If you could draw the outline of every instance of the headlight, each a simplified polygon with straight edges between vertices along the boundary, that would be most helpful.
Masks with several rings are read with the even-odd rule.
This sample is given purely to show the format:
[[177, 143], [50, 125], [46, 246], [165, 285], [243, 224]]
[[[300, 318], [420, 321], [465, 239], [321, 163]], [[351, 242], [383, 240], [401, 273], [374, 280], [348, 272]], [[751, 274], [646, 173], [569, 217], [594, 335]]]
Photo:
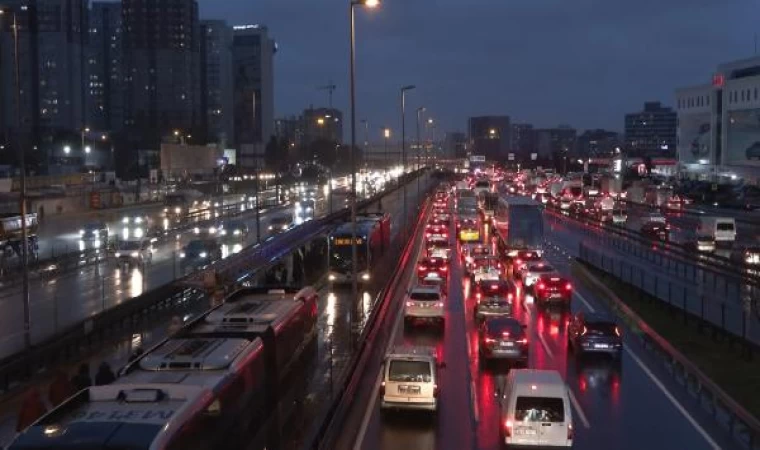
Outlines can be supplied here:
[[185, 252], [181, 252], [179, 255], [180, 258], [184, 258], [186, 257], [186, 253]]
[[241, 234], [241, 230], [237, 229], [236, 231], [235, 229], [233, 234], [236, 235], [236, 236]]
[[227, 231], [225, 230], [220, 230], [219, 233], [221, 236], [225, 236], [227, 235]]
[[200, 232], [200, 231], [199, 227], [195, 227], [194, 229], [194, 233], [197, 234], [201, 233]]
[[180, 214], [182, 210], [180, 207], [176, 207], [174, 210], [175, 214]]
[[138, 238], [141, 238], [144, 234], [144, 230], [141, 228], [136, 228], [134, 231], [134, 236]]
[[133, 258], [137, 258], [139, 256], [139, 252], [135, 251], [136, 252], [133, 252], [129, 255]]
[[80, 229], [79, 232], [80, 236], [83, 236], [85, 232], [85, 230], [84, 229]]
[[365, 280], [365, 281], [370, 279], [370, 275], [369, 273], [366, 273], [362, 274], [362, 279]]
[[272, 229], [273, 231], [273, 225], [269, 225], [268, 229], [271, 231]]
[[169, 210], [169, 208], [164, 208], [163, 212], [164, 211], [166, 214]]
[[207, 252], [201, 252], [199, 255], [200, 258], [206, 258], [208, 256]]
[[211, 234], [215, 234], [217, 231], [216, 227], [210, 227], [209, 229], [209, 233]]
[[129, 223], [129, 219], [128, 217], [124, 217], [122, 220], [123, 225], [124, 224], [128, 224]]
[[135, 223], [140, 224], [144, 221], [143, 220], [141, 217], [137, 217], [136, 219], [135, 217]]
[[288, 225], [286, 224], [287, 225], [283, 225], [282, 228], [283, 230], [287, 230], [288, 229]]
[[330, 281], [334, 281], [336, 279], [335, 275], [331, 274], [328, 277], [328, 278]]
[[115, 255], [116, 258], [118, 258], [122, 255], [121, 254], [120, 252], [116, 252]]

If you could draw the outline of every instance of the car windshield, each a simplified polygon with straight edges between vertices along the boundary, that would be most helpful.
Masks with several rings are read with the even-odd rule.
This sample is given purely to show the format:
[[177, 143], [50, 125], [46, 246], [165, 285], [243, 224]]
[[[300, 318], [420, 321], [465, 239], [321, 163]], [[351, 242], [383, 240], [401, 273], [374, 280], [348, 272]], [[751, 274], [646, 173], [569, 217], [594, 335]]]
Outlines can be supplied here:
[[717, 230], [720, 231], [734, 231], [734, 225], [735, 224], [731, 223], [722, 222], [717, 224]]
[[603, 335], [607, 336], [615, 334], [616, 325], [614, 323], [604, 322], [588, 322], [584, 325], [586, 326], [587, 334], [596, 335]]
[[202, 241], [192, 241], [187, 245], [186, 250], [190, 252], [201, 252], [206, 250], [206, 243]]
[[121, 241], [119, 245], [119, 248], [123, 250], [136, 250], [140, 249], [141, 245], [141, 241]]
[[547, 397], [532, 397], [518, 396], [516, 400], [515, 413], [515, 422], [552, 422], [557, 423], [564, 422], [564, 403], [561, 398]]
[[87, 231], [96, 231], [102, 228], [106, 228], [104, 226], [98, 223], [90, 223], [86, 225], [85, 225], [84, 229]]
[[487, 322], [487, 330], [489, 334], [501, 334], [507, 332], [512, 336], [516, 336], [520, 335], [523, 331], [521, 326], [519, 322], [512, 318], [505, 318], [501, 319], [493, 319]]
[[439, 294], [434, 292], [415, 292], [410, 293], [410, 299], [418, 301], [436, 301], [440, 299]]
[[388, 377], [388, 381], [395, 382], [421, 382], [428, 383], [432, 381], [432, 372], [430, 362], [425, 361], [391, 360], [389, 367]]

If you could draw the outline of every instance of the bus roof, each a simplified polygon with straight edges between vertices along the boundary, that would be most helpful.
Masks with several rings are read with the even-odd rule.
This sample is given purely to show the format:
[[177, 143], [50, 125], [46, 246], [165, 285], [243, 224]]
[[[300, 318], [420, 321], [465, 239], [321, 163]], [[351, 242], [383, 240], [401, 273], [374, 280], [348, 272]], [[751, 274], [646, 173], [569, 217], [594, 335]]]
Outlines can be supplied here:
[[[377, 220], [357, 220], [357, 229], [356, 233], [358, 237], [364, 236], [368, 236], [375, 227], [377, 226], [378, 222]], [[334, 229], [331, 235], [352, 235], [352, 223], [348, 222], [340, 225]]]

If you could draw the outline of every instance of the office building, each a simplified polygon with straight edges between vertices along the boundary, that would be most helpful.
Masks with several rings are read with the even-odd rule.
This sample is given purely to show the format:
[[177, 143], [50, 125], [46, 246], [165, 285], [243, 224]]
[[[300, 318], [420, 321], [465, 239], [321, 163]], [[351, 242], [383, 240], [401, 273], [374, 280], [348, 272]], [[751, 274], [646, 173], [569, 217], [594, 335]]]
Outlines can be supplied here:
[[467, 141], [466, 134], [462, 132], [446, 132], [444, 138], [444, 158], [467, 158]]
[[510, 152], [511, 140], [511, 133], [510, 120], [509, 116], [480, 116], [469, 118], [469, 130], [470, 154], [484, 155], [488, 161], [506, 161]]
[[512, 124], [511, 137], [512, 142], [511, 145], [512, 153], [514, 153], [517, 160], [529, 159], [531, 154], [536, 152], [536, 135], [533, 125], [529, 124]]
[[648, 154], [664, 154], [675, 149], [676, 145], [677, 113], [671, 108], [663, 107], [660, 102], [646, 102], [643, 111], [625, 115], [625, 149], [631, 154], [643, 155]]
[[92, 2], [89, 18], [89, 44], [87, 48], [87, 65], [85, 85], [86, 97], [86, 126], [93, 130], [120, 131], [124, 124], [123, 108], [124, 94], [123, 90], [122, 49], [121, 3], [115, 2], [99, 2]]
[[675, 90], [678, 120], [678, 138], [677, 155], [681, 174], [686, 177], [717, 182], [737, 182], [741, 180], [748, 184], [760, 185], [760, 56], [719, 65], [713, 74], [711, 82]]
[[[86, 24], [87, 13], [85, 0], [7, 0], [2, 2], [3, 8], [14, 13], [18, 22], [20, 84], [21, 128], [17, 125], [17, 109], [14, 59], [15, 55], [11, 13], [7, 14], [0, 22], [0, 95], [2, 99], [0, 106], [0, 126], [4, 134], [9, 137], [19, 131], [31, 140], [26, 142], [32, 146], [40, 144], [40, 152], [53, 149], [43, 149], [41, 144], [51, 148], [57, 136], [77, 133], [84, 125], [84, 95], [83, 84], [85, 67], [84, 50], [87, 41]], [[32, 159], [40, 155], [29, 154]]]
[[595, 129], [593, 130], [587, 130], [577, 137], [576, 155], [581, 158], [596, 157], [607, 157], [613, 155], [616, 148], [620, 148], [622, 145], [619, 133], [602, 129]]
[[202, 140], [200, 97], [200, 49], [198, 7], [196, 0], [122, 0], [124, 77], [125, 87], [124, 109], [126, 137], [130, 140], [128, 152], [138, 149], [158, 150], [161, 140], [179, 129], [183, 135], [195, 136], [195, 140]]
[[234, 100], [233, 109], [235, 142], [239, 149], [238, 164], [244, 167], [255, 167], [259, 165], [259, 160], [263, 155], [264, 147], [274, 133], [274, 101], [273, 60], [277, 44], [269, 37], [267, 28], [260, 25], [240, 25], [233, 27], [233, 78]]
[[[315, 108], [311, 107], [304, 110], [302, 114], [302, 119], [304, 134], [302, 145], [307, 146], [318, 140], [326, 140], [341, 144], [343, 143], [343, 116], [340, 110], [333, 108]], [[362, 132], [358, 129], [358, 133]]]
[[304, 141], [304, 133], [303, 120], [301, 116], [289, 116], [281, 118], [275, 120], [275, 135], [278, 139], [286, 142], [289, 147], [300, 147]]
[[200, 23], [201, 46], [200, 51], [200, 69], [202, 126], [208, 142], [216, 142], [225, 147], [227, 143], [232, 141], [234, 137], [232, 55], [232, 29], [225, 21], [217, 20], [207, 20]]
[[575, 129], [567, 125], [561, 125], [556, 128], [540, 129], [535, 130], [536, 140], [536, 151], [538, 158], [544, 159], [568, 156], [575, 152], [576, 144], [576, 137], [577, 133]]

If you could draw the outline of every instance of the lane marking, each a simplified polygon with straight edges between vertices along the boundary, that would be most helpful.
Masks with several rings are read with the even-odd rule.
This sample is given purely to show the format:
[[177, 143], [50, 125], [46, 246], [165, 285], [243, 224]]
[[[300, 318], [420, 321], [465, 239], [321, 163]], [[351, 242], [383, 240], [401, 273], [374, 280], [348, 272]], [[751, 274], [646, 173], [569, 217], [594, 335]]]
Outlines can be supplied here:
[[713, 449], [720, 450], [721, 448], [693, 417], [688, 412], [672, 394], [667, 389], [662, 383], [641, 360], [637, 355], [626, 346], [625, 350], [652, 381], [670, 401], [681, 413], [687, 420], [699, 433]]
[[578, 415], [583, 425], [586, 429], [590, 429], [590, 423], [585, 413], [581, 407], [575, 395], [571, 389], [568, 389], [569, 396], [570, 400]]
[[473, 411], [475, 422], [478, 423], [479, 421], [479, 413], [478, 408], [477, 393], [475, 388], [475, 384], [474, 380], [471, 380], [471, 402], [472, 402], [471, 406]]
[[548, 345], [548, 344], [543, 336], [543, 333], [536, 333], [541, 343], [550, 359], [554, 359], [554, 355], [552, 351], [550, 349]]
[[[376, 404], [379, 396], [379, 392], [382, 381], [383, 371], [381, 370], [378, 375], [368, 406], [364, 413], [360, 427], [353, 446], [353, 450], [361, 450], [364, 440], [372, 415], [376, 408]], [[398, 331], [401, 327], [400, 324], [404, 315], [404, 305], [402, 304], [398, 311], [397, 316], [393, 324], [393, 328], [384, 354], [387, 354], [394, 345]], [[421, 244], [417, 250], [413, 263], [415, 267], [422, 253], [423, 245]], [[412, 270], [411, 275], [408, 280], [404, 292], [407, 292], [411, 286], [416, 272]]]
[[578, 299], [584, 304], [591, 313], [595, 313], [595, 308], [593, 308], [591, 304], [587, 301], [583, 295], [582, 295], [577, 291], [575, 291], [575, 294]]

